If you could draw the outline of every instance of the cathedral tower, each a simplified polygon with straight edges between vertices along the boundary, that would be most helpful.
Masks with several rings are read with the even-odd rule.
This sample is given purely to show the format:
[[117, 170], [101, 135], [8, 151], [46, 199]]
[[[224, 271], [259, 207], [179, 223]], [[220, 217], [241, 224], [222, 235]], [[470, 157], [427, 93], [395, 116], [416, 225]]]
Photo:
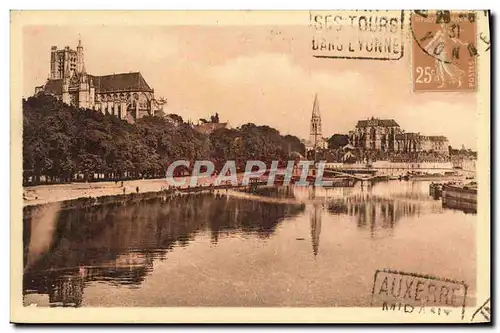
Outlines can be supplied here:
[[71, 99], [69, 91], [70, 80], [69, 73], [68, 73], [64, 75], [62, 83], [62, 99], [63, 103], [70, 105], [71, 103]]
[[73, 50], [68, 46], [66, 46], [62, 49], [57, 49], [57, 46], [51, 46], [51, 53], [50, 74], [49, 78], [53, 80], [58, 79], [62, 79], [68, 75], [71, 77], [76, 68], [77, 51]]
[[78, 43], [77, 50], [77, 72], [80, 73], [84, 71], [84, 60], [83, 47], [81, 43], [81, 39], [80, 38]]
[[[89, 108], [91, 107], [90, 102], [90, 89], [89, 78], [86, 72], [84, 62], [81, 69], [78, 74], [79, 79], [78, 100], [78, 106], [81, 108]], [[81, 45], [79, 42], [79, 47], [80, 49]]]

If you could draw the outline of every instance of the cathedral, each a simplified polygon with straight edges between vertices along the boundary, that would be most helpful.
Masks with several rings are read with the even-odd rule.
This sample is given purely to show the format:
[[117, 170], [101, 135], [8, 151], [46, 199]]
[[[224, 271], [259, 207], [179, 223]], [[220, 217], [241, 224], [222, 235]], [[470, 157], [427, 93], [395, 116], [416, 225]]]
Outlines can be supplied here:
[[310, 124], [310, 135], [309, 140], [305, 141], [306, 152], [308, 151], [322, 149], [327, 149], [328, 145], [327, 141], [322, 137], [322, 129], [321, 118], [319, 108], [319, 101], [317, 95], [315, 96]]
[[359, 120], [354, 130], [349, 132], [349, 142], [353, 147], [364, 150], [380, 151], [388, 153], [393, 152], [404, 153], [419, 152], [424, 151], [441, 153], [447, 155], [449, 151], [448, 147], [449, 143], [447, 138], [443, 136], [426, 136], [419, 133], [405, 132], [394, 119], [382, 119], [373, 117], [365, 120]]
[[154, 98], [154, 91], [144, 79], [140, 72], [135, 72], [98, 76], [91, 75], [86, 72], [84, 58], [84, 49], [80, 39], [76, 51], [67, 46], [63, 49], [59, 49], [55, 46], [51, 46], [50, 61], [50, 72], [49, 77], [44, 85], [35, 88], [35, 94], [44, 93], [50, 94], [62, 100], [64, 103], [82, 108], [92, 109], [104, 113], [108, 113], [130, 122], [147, 115], [154, 115], [161, 106]]

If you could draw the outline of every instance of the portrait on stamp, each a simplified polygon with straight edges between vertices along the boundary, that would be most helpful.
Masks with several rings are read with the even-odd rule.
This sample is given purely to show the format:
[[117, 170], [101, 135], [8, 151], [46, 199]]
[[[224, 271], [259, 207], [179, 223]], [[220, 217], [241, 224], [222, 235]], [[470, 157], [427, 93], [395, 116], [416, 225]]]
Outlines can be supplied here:
[[458, 12], [441, 10], [432, 12], [424, 11], [415, 11], [411, 16], [411, 31], [413, 38], [412, 48], [413, 54], [413, 79], [415, 91], [437, 91], [441, 90], [458, 91], [476, 91], [477, 77], [476, 61], [478, 60], [476, 19], [477, 13], [473, 12]]

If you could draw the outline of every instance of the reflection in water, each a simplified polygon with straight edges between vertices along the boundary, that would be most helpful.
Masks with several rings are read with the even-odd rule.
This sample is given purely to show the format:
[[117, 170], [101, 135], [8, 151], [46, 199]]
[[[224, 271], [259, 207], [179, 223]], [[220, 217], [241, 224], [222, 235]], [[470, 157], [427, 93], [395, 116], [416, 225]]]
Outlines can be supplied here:
[[[61, 211], [57, 223], [57, 228], [49, 251], [30, 267], [25, 267], [24, 282], [24, 292], [48, 294], [50, 305], [80, 306], [83, 292], [85, 283], [98, 281], [114, 285], [137, 287], [143, 282], [147, 274], [152, 271], [154, 259], [165, 260], [167, 251], [176, 246], [181, 247], [187, 246], [197, 233], [209, 229], [211, 235], [212, 243], [216, 245], [220, 237], [234, 233], [265, 239], [273, 233], [279, 221], [284, 218], [296, 215], [304, 209], [303, 205], [280, 205], [241, 200], [228, 200], [223, 197], [204, 194], [182, 196], [167, 202], [157, 200], [140, 203], [117, 204], [76, 211]], [[24, 221], [27, 239], [36, 238], [37, 234], [31, 234], [35, 229], [30, 228], [35, 215]], [[25, 247], [24, 260], [30, 256], [29, 248]]]
[[[330, 215], [341, 215], [355, 218], [358, 228], [363, 229], [368, 229], [372, 238], [378, 230], [391, 232], [398, 221], [404, 218], [425, 213], [441, 213], [443, 209], [439, 202], [434, 201], [420, 191], [421, 186], [415, 188], [414, 184], [405, 182], [404, 185], [412, 185], [404, 187], [406, 191], [402, 192], [389, 188], [378, 187], [375, 192], [372, 185], [368, 185], [360, 186], [359, 191], [355, 192], [346, 192], [345, 189], [334, 189], [330, 190], [309, 188], [307, 191], [308, 198], [314, 201], [310, 210], [308, 210], [310, 219], [311, 228], [311, 240], [314, 256], [317, 256], [319, 249], [322, 219], [324, 207]], [[318, 199], [318, 194], [323, 196], [324, 202], [320, 203], [313, 200]], [[303, 191], [302, 189], [296, 188], [295, 193]], [[343, 195], [338, 196], [339, 192]]]
[[[334, 201], [329, 203], [327, 209], [330, 214], [334, 214], [346, 215], [356, 217], [358, 227], [362, 228], [369, 227], [373, 233], [377, 228], [390, 229], [394, 228], [396, 222], [402, 218], [408, 216], [419, 215], [422, 210], [422, 206], [416, 202], [400, 200], [395, 200], [383, 198], [371, 195], [369, 196], [362, 194], [358, 194], [350, 197], [341, 202]], [[438, 212], [442, 210], [438, 205], [434, 205], [431, 210], [433, 212]]]
[[[399, 222], [410, 216], [444, 213], [441, 205], [426, 195], [427, 186], [410, 182], [400, 182], [396, 186], [383, 184], [345, 189], [340, 188], [324, 189], [284, 187], [256, 189], [253, 194], [266, 197], [308, 199], [307, 203], [294, 205], [272, 203], [208, 194], [187, 195], [168, 199], [159, 199], [138, 203], [124, 203], [70, 211], [62, 211], [58, 214], [56, 224], [50, 224], [52, 239], [42, 247], [37, 247], [37, 260], [33, 262], [33, 247], [28, 246], [38, 237], [47, 235], [39, 221], [44, 221], [36, 213], [27, 215], [24, 220], [24, 260], [25, 270], [23, 282], [23, 295], [36, 294], [48, 295], [49, 306], [82, 306], [85, 288], [90, 284], [104, 284], [104, 288], [124, 288], [141, 290], [146, 277], [153, 271], [154, 263], [164, 262], [170, 250], [189, 246], [199, 236], [208, 235], [211, 246], [217, 246], [222, 238], [250, 239], [254, 242], [260, 240], [265, 242], [279, 234], [282, 227], [302, 216], [308, 217], [313, 257], [318, 257], [322, 227], [328, 229], [332, 221], [347, 220], [360, 232], [369, 231], [370, 236], [392, 237], [392, 231]], [[323, 237], [337, 236], [326, 233]]]
[[311, 240], [313, 249], [313, 253], [316, 258], [317, 255], [319, 250], [319, 246], [321, 230], [322, 216], [321, 218], [322, 210], [320, 206], [316, 204], [310, 213], [311, 233]]

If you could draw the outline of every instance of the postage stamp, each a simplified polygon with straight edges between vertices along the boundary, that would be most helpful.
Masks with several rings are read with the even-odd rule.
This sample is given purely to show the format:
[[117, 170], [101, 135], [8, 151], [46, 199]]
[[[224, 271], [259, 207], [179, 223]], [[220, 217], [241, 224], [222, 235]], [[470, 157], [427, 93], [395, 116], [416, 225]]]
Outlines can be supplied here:
[[415, 91], [475, 91], [477, 87], [477, 61], [478, 61], [476, 16], [476, 12], [459, 12], [442, 10], [444, 11], [415, 11], [411, 13], [410, 21], [412, 38], [412, 55], [413, 87]]
[[351, 59], [380, 60], [398, 60], [403, 57], [404, 49], [403, 31], [404, 11], [374, 10], [360, 10], [353, 13], [331, 12], [310, 12], [310, 25], [314, 31], [311, 43], [314, 58]]
[[463, 282], [433, 276], [389, 270], [377, 270], [374, 275], [374, 281], [372, 291], [372, 306], [381, 307], [382, 311], [400, 311], [410, 315], [414, 313], [421, 314], [431, 313], [437, 316], [450, 317], [452, 316], [464, 319], [468, 285]]

